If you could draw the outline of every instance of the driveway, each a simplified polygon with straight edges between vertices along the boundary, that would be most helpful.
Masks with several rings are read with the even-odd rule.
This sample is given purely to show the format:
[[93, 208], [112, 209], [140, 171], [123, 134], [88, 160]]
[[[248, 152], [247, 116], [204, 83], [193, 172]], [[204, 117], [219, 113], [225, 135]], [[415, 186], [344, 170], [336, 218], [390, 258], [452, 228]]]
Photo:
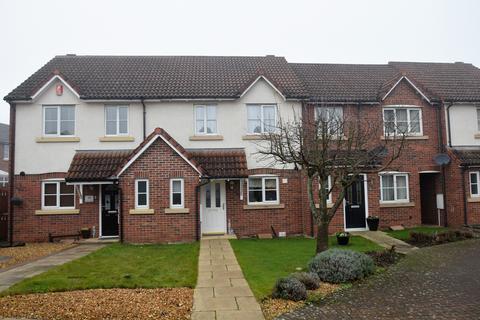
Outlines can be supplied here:
[[420, 249], [406, 257], [386, 272], [372, 277], [367, 280], [355, 285], [351, 288], [335, 294], [319, 305], [311, 305], [279, 317], [278, 319], [376, 319], [480, 319], [480, 240], [466, 241]]

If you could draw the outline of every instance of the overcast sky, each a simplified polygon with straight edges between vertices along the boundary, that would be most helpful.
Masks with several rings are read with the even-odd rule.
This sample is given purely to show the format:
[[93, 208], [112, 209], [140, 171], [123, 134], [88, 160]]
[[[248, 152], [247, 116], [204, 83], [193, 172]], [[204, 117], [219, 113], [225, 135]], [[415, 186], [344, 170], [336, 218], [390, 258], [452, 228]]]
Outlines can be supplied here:
[[[480, 1], [471, 0], [391, 1], [382, 0], [374, 1], [305, 1], [301, 0], [283, 1], [244, 0], [230, 1], [197, 0], [187, 1], [176, 0], [162, 1], [133, 0], [129, 1], [83, 0], [79, 1], [53, 0], [0, 0], [0, 97], [4, 96], [54, 56], [68, 53], [118, 55], [261, 55], [272, 54], [286, 57], [289, 62], [366, 63], [385, 63], [389, 61], [427, 61], [444, 62], [465, 61], [480, 67]], [[0, 105], [0, 122], [8, 122], [8, 104], [1, 100]]]

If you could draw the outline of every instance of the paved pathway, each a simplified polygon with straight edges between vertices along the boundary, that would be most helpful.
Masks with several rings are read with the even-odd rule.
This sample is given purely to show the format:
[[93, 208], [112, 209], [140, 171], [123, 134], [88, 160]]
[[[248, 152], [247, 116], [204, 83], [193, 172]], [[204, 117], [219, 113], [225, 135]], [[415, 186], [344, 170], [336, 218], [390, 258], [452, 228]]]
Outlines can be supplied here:
[[221, 320], [225, 319], [234, 320], [238, 319], [245, 320], [249, 320], [264, 319], [262, 312], [243, 274], [228, 240], [224, 239], [207, 239], [201, 239], [199, 261], [199, 272], [197, 284], [194, 293], [194, 303], [193, 307], [192, 320]]
[[361, 236], [376, 243], [381, 246], [389, 249], [393, 246], [395, 246], [397, 252], [404, 254], [408, 254], [418, 249], [418, 248], [398, 239], [394, 238], [390, 236], [386, 233], [381, 231], [360, 231], [358, 232], [352, 232], [352, 234]]
[[312, 305], [282, 316], [277, 319], [316, 319], [327, 320], [350, 319], [417, 319], [421, 320], [428, 319], [446, 320], [455, 319], [480, 319], [480, 240], [465, 241], [419, 249], [403, 258], [397, 265], [391, 267], [386, 273], [376, 275], [328, 298], [320, 305]]
[[44, 272], [56, 266], [84, 256], [105, 246], [101, 244], [93, 244], [91, 245], [80, 245], [34, 261], [26, 264], [3, 271], [0, 271], [0, 291], [5, 290], [14, 284], [26, 278], [29, 278]]

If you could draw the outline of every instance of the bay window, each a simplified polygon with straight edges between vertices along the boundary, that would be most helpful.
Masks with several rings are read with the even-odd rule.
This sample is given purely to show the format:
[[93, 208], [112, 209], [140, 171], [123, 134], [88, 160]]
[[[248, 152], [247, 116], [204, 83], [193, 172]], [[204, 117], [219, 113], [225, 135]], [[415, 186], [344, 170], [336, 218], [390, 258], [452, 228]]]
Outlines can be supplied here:
[[279, 200], [279, 192], [278, 177], [249, 177], [248, 180], [248, 202], [251, 204], [278, 204]]

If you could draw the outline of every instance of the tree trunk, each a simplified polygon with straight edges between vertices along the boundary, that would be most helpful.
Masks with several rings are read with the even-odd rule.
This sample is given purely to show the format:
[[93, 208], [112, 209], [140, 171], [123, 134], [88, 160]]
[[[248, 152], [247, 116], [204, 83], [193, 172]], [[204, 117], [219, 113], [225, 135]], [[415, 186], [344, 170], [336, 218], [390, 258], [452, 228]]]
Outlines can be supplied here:
[[324, 251], [328, 249], [328, 232], [329, 224], [327, 223], [319, 222], [321, 223], [317, 225], [317, 239], [316, 252], [317, 254]]

